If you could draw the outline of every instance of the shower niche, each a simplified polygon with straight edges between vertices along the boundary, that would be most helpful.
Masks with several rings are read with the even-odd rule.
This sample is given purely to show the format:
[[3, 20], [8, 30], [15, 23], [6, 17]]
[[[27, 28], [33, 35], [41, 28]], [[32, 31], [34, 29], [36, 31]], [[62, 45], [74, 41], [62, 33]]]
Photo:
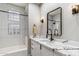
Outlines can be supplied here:
[[53, 36], [61, 36], [62, 34], [62, 8], [60, 7], [57, 8], [47, 13], [47, 38], [50, 33], [49, 30], [50, 28], [52, 31]]

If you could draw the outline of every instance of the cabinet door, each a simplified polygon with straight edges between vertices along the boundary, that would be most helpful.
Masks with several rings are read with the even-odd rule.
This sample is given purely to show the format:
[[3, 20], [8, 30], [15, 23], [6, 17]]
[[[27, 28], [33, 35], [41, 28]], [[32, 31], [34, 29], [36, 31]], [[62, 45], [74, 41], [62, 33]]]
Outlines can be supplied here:
[[54, 51], [54, 56], [65, 56], [65, 55], [56, 51]]
[[42, 46], [41, 47], [41, 56], [53, 56], [53, 51], [50, 49], [46, 47]]
[[31, 55], [34, 56], [39, 56], [40, 54], [40, 44], [36, 43], [38, 42], [31, 41]]

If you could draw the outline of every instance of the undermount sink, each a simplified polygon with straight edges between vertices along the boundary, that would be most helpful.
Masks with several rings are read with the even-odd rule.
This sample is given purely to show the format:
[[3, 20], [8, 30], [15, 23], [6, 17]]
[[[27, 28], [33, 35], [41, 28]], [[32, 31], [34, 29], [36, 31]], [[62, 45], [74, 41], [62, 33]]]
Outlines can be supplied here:
[[64, 43], [66, 43], [70, 40], [58, 39], [54, 39], [54, 41]]

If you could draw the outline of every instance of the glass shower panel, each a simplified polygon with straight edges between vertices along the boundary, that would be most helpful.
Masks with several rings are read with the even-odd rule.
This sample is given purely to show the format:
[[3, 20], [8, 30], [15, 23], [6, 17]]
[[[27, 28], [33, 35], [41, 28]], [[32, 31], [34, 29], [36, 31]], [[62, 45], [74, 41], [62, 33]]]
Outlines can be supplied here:
[[[28, 16], [19, 15], [19, 14], [8, 13], [8, 11], [6, 12], [1, 12], [0, 10], [0, 48], [3, 48], [11, 46], [20, 45], [24, 45], [25, 41], [25, 37], [27, 33], [26, 32], [27, 24], [26, 26]], [[15, 11], [15, 13], [16, 13], [16, 12]]]

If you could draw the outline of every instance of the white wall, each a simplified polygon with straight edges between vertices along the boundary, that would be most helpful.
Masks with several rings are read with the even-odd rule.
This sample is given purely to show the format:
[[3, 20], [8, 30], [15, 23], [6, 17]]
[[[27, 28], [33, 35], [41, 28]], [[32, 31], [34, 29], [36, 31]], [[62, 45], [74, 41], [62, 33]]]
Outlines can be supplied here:
[[40, 8], [37, 4], [29, 3], [28, 8], [28, 25], [27, 23], [28, 27], [27, 30], [28, 28], [28, 33], [27, 31], [28, 35], [28, 52], [27, 52], [29, 56], [31, 53], [31, 39], [30, 41], [29, 36], [33, 35], [32, 34], [32, 28], [33, 24], [36, 24], [38, 29], [39, 29], [38, 26], [39, 28], [40, 15]]
[[47, 29], [46, 31], [47, 27], [47, 13], [52, 10], [58, 7], [62, 7], [62, 22], [63, 24], [62, 23], [63, 29], [62, 27], [63, 33], [61, 38], [71, 40], [79, 41], [79, 14], [73, 15], [72, 16], [72, 12], [71, 9], [73, 4], [63, 3], [57, 4], [59, 3], [54, 4], [56, 3], [46, 3], [48, 4], [45, 3], [41, 5], [41, 17], [44, 17], [45, 19], [45, 21], [43, 31], [44, 32], [43, 35], [47, 35], [46, 34]]
[[[18, 45], [24, 44], [24, 37], [25, 33], [24, 35], [25, 31], [25, 23], [23, 22], [26, 22], [26, 19], [22, 19], [25, 17], [21, 16], [21, 24], [20, 22], [21, 26], [21, 34], [19, 35], [8, 35], [8, 14], [6, 13], [0, 12], [0, 48], [9, 47], [9, 46]], [[23, 14], [24, 14], [25, 9], [24, 9], [20, 7], [18, 7], [14, 5], [8, 4], [4, 4], [0, 3], [0, 10], [6, 10], [4, 11], [14, 10], [19, 12]], [[27, 18], [27, 17], [26, 16], [26, 18]]]
[[33, 24], [36, 24], [39, 32], [39, 28], [40, 18], [40, 7], [36, 4], [29, 4], [29, 34], [32, 35], [32, 28]]

